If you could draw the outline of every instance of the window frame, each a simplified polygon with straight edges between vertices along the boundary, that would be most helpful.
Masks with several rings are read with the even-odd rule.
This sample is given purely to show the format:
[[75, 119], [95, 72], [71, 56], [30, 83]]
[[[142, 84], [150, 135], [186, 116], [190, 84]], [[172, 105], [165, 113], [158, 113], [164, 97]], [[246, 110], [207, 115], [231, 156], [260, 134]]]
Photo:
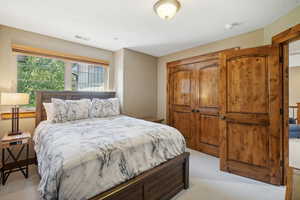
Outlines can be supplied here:
[[[16, 67], [17, 65], [17, 55], [33, 56], [49, 58], [60, 60], [64, 62], [65, 62], [65, 75], [64, 79], [66, 80], [66, 73], [67, 75], [66, 66], [70, 63], [75, 62], [88, 63], [96, 65], [100, 65], [105, 68], [106, 72], [105, 81], [104, 87], [107, 91], [109, 87], [109, 80], [110, 72], [109, 68], [110, 64], [109, 61], [93, 58], [82, 56], [80, 56], [72, 54], [64, 53], [57, 51], [50, 50], [23, 45], [17, 44], [12, 44], [11, 47], [13, 54], [15, 57]], [[32, 108], [27, 108], [29, 107], [20, 110], [20, 118], [35, 118], [35, 111], [34, 107]], [[1, 112], [0, 114], [1, 120], [7, 120], [11, 119], [11, 112]], [[72, 77], [71, 78], [71, 88], [68, 88], [68, 87], [65, 80], [64, 90], [72, 90]], [[16, 70], [18, 72], [18, 66]], [[18, 83], [18, 77], [16, 79]], [[18, 75], [17, 73], [16, 76], [18, 76]], [[72, 76], [72, 72], [71, 75]]]

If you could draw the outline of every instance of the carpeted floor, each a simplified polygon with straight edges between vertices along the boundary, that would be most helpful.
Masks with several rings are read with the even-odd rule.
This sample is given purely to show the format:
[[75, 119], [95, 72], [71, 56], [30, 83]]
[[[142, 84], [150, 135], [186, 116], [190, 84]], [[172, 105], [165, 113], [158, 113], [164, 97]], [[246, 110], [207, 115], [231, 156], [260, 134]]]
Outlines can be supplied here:
[[[227, 173], [221, 172], [219, 169], [219, 159], [191, 150], [190, 171], [190, 186], [189, 190], [183, 191], [173, 198], [173, 200], [248, 200], [284, 200], [285, 187], [281, 187], [270, 185], [249, 179]], [[5, 186], [0, 185], [0, 200], [15, 200], [19, 199], [26, 200], [38, 200], [39, 196], [37, 190], [39, 179], [36, 169], [33, 165], [30, 169], [30, 177], [26, 180], [18, 173], [12, 174], [9, 178]]]

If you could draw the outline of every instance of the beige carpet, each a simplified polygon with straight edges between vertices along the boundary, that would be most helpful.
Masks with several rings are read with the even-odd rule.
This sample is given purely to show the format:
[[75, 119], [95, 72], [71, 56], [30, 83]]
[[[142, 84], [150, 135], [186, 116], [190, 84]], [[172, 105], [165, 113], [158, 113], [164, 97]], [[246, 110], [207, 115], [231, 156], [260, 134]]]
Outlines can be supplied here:
[[[270, 185], [249, 179], [222, 172], [219, 169], [219, 159], [195, 151], [191, 151], [190, 176], [190, 189], [182, 192], [176, 196], [173, 200], [284, 200], [285, 187], [279, 187]], [[39, 179], [35, 168], [33, 165], [30, 170], [30, 176], [26, 181], [18, 172], [10, 176], [5, 186], [0, 185], [0, 200], [14, 200], [18, 199], [27, 200], [38, 200], [39, 196], [37, 190]]]

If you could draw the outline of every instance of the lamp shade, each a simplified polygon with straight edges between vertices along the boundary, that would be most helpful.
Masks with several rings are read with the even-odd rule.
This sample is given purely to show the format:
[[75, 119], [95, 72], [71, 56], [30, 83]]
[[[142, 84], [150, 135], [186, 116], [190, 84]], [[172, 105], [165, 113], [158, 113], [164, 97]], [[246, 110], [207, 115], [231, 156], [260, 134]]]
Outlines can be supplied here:
[[25, 93], [1, 93], [0, 96], [0, 105], [25, 105], [29, 103], [29, 94]]

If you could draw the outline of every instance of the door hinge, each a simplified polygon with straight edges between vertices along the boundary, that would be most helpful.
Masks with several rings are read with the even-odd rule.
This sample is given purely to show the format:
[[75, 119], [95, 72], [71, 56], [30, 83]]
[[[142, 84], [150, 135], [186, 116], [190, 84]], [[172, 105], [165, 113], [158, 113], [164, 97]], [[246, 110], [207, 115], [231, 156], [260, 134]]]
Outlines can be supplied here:
[[280, 160], [280, 167], [284, 167], [284, 161], [282, 160]]
[[283, 115], [283, 110], [284, 109], [280, 108], [280, 115]]
[[282, 56], [280, 56], [279, 59], [280, 64], [283, 64], [284, 60], [284, 57]]

